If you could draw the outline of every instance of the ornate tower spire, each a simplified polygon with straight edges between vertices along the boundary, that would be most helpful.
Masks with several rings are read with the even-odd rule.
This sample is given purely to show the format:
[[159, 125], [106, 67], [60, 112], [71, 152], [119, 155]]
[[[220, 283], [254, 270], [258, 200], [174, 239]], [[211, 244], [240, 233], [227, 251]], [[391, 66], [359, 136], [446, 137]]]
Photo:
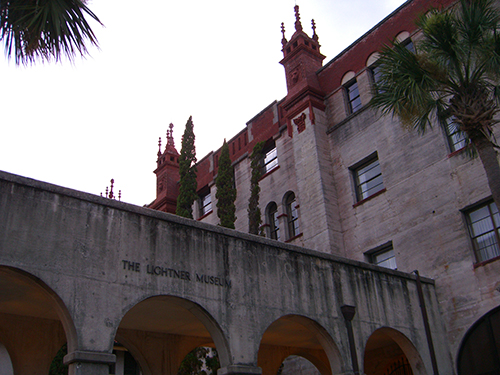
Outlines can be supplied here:
[[175, 147], [173, 136], [173, 128], [174, 126], [171, 122], [169, 126], [170, 130], [167, 130], [167, 146], [170, 146]]
[[295, 12], [295, 19], [296, 17], [295, 25], [295, 29], [297, 32], [301, 32], [303, 29], [300, 21], [299, 6], [297, 5], [296, 4], [294, 8]]
[[283, 47], [286, 45], [288, 41], [287, 40], [285, 36], [285, 31], [284, 22], [281, 23], [282, 40], [281, 42]]
[[[299, 6], [295, 5], [294, 9], [295, 13], [295, 31], [288, 42], [285, 37], [284, 26], [282, 23], [282, 45], [283, 59], [279, 62], [284, 66], [287, 86], [287, 96], [282, 105], [282, 107], [286, 112], [288, 132], [291, 137], [293, 132], [292, 121], [296, 121], [298, 113], [305, 107], [309, 107], [310, 121], [313, 125], [315, 121], [312, 108], [318, 108], [324, 111], [324, 93], [319, 82], [317, 74], [318, 70], [322, 67], [322, 62], [325, 58], [320, 51], [320, 46], [316, 32], [316, 23], [312, 20], [312, 37], [308, 36], [303, 30], [300, 19]], [[302, 132], [305, 128], [304, 116], [300, 116], [300, 120], [302, 125], [298, 126], [298, 131]]]
[[311, 22], [312, 26], [313, 34], [312, 39], [316, 41], [318, 41], [318, 35], [316, 33], [316, 25], [314, 20], [313, 18]]

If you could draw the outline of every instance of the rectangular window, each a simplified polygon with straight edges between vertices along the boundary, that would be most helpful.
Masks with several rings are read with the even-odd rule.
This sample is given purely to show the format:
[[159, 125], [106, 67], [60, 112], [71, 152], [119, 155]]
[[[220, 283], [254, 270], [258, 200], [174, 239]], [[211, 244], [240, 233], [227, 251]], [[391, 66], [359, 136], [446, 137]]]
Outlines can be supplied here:
[[411, 39], [409, 38], [402, 42], [402, 45], [409, 51], [413, 53], [415, 53], [415, 48], [413, 43]]
[[384, 189], [380, 165], [376, 155], [366, 162], [355, 168], [353, 170], [355, 180], [357, 199], [359, 201], [365, 199], [383, 189]]
[[450, 120], [446, 126], [445, 129], [449, 145], [451, 152], [455, 152], [465, 147], [466, 144], [465, 135], [462, 131], [459, 130], [458, 124]]
[[490, 201], [482, 205], [472, 209], [466, 213], [469, 231], [472, 241], [477, 262], [481, 262], [500, 256], [499, 245], [499, 236], [500, 218], [498, 210], [494, 202]]
[[[380, 65], [374, 65], [376, 66], [372, 66], [370, 69], [373, 85], [376, 88], [380, 78], [381, 73], [381, 69]], [[377, 90], [378, 93], [381, 90]]]
[[347, 97], [348, 106], [349, 114], [353, 113], [360, 109], [362, 105], [361, 101], [357, 82], [354, 80], [349, 83], [345, 86]]
[[203, 216], [211, 211], [212, 211], [212, 206], [210, 190], [201, 194], [200, 195], [199, 205], [200, 207], [200, 217]]
[[370, 263], [383, 267], [391, 269], [397, 269], [396, 259], [392, 243], [391, 241], [377, 248], [365, 253]]
[[262, 170], [262, 174], [265, 174], [277, 167], [278, 165], [277, 150], [275, 146], [274, 147], [266, 152], [263, 161]]

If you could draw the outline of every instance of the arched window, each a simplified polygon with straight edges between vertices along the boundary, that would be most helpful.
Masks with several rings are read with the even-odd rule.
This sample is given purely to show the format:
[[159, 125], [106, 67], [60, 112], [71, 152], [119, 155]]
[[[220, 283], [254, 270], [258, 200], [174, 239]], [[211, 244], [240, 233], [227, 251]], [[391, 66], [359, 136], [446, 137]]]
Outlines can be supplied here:
[[275, 202], [272, 202], [268, 204], [266, 211], [267, 223], [268, 221], [270, 232], [270, 238], [272, 239], [279, 240], [280, 238], [280, 232], [278, 216], [277, 212], [278, 210], [277, 206]]
[[296, 206], [297, 206], [294, 192], [291, 192], [286, 195], [284, 204], [286, 208], [287, 222], [288, 230], [288, 239], [292, 238], [296, 236], [300, 233], [299, 228], [298, 214]]

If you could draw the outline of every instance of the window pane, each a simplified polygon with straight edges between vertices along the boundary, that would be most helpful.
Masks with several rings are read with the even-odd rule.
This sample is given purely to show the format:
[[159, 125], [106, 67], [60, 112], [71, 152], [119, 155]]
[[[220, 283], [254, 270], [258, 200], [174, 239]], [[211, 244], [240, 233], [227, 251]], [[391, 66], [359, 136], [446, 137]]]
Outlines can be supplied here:
[[286, 205], [288, 225], [288, 235], [290, 239], [300, 233], [299, 232], [298, 215], [295, 202], [295, 196], [292, 192], [288, 197], [286, 201]]
[[459, 129], [458, 125], [450, 120], [446, 128], [446, 132], [448, 137], [448, 141], [452, 152], [459, 150], [465, 147], [466, 143], [465, 138], [465, 134], [459, 130]]
[[375, 159], [368, 163], [355, 170], [356, 183], [358, 198], [358, 200], [362, 200], [379, 191], [384, 188], [380, 165], [378, 159]]
[[390, 249], [384, 250], [377, 253], [372, 256], [372, 262], [377, 265], [388, 268], [393, 269], [397, 269], [396, 261], [394, 251], [391, 247]]
[[212, 209], [211, 197], [210, 193], [208, 193], [200, 197], [200, 216], [202, 216], [211, 211]]
[[267, 152], [263, 160], [263, 168], [262, 173], [264, 174], [270, 171], [275, 168], [278, 165], [277, 150], [275, 146], [274, 148]]
[[273, 202], [268, 205], [267, 212], [267, 218], [270, 229], [270, 238], [278, 240], [280, 239], [280, 234], [279, 221], [277, 213], [277, 207], [276, 203]]
[[412, 43], [411, 39], [407, 39], [404, 43], [405, 48], [411, 52], [415, 52], [415, 50], [413, 42]]
[[353, 83], [346, 87], [350, 112], [353, 113], [357, 111], [361, 106], [361, 102], [357, 82], [353, 82]]
[[500, 252], [498, 244], [498, 230], [500, 220], [498, 210], [494, 203], [489, 203], [473, 210], [468, 213], [468, 219], [470, 232], [472, 239], [477, 262], [480, 262], [499, 256]]

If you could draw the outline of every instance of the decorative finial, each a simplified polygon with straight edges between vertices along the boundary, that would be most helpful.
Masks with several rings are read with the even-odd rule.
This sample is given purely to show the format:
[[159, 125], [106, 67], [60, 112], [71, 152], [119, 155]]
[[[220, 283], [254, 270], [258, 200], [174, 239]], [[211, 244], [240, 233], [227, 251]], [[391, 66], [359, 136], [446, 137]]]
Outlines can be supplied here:
[[114, 183], [114, 179], [112, 179], [110, 180], [111, 184], [110, 190], [108, 198], [110, 199], [114, 199], [113, 188]]
[[[112, 179], [110, 180], [111, 184], [109, 189], [109, 187], [106, 187], [104, 198], [105, 197], [109, 199], [116, 199], [116, 195], [115, 197], [113, 190], [114, 186], [114, 179]], [[121, 200], [121, 189], [118, 196], [119, 200]], [[101, 193], [101, 198], [103, 195], [101, 191]]]
[[285, 36], [285, 29], [284, 22], [281, 23], [282, 40], [281, 42], [283, 47], [285, 46], [288, 41], [287, 40]]
[[161, 156], [161, 137], [159, 137], [158, 146], [159, 146], [158, 157]]
[[297, 32], [301, 32], [302, 30], [302, 26], [300, 21], [299, 6], [297, 5], [296, 4], [294, 8], [295, 12], [295, 15], [296, 19], [295, 24], [295, 28]]
[[173, 134], [173, 128], [174, 126], [171, 122], [169, 126], [170, 130], [168, 131], [167, 129], [167, 145], [170, 146], [175, 147], [174, 143]]
[[318, 35], [316, 33], [316, 25], [314, 19], [312, 19], [311, 24], [312, 24], [313, 34], [312, 39], [316, 41], [318, 41]]

